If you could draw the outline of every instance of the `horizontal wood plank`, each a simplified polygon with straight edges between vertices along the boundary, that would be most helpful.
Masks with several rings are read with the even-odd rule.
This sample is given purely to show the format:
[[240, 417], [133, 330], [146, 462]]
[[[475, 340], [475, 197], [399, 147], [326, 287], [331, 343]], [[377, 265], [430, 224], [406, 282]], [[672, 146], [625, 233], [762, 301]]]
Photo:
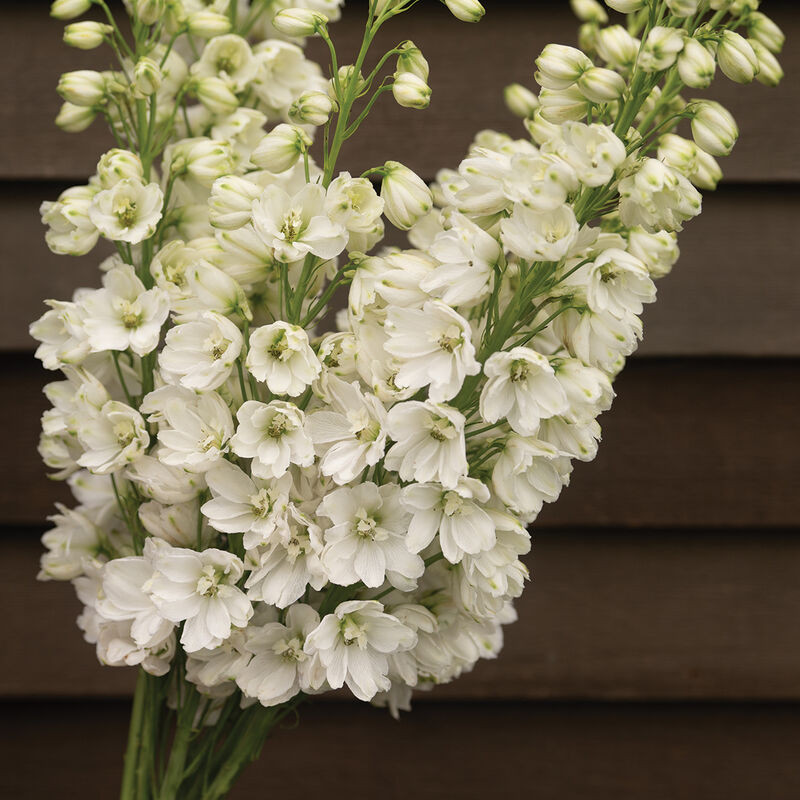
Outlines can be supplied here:
[[[800, 709], [796, 706], [644, 706], [499, 704], [481, 706], [420, 707], [396, 723], [383, 712], [364, 707], [320, 705], [301, 709], [299, 728], [278, 730], [267, 743], [258, 762], [249, 767], [230, 794], [230, 800], [261, 796], [341, 800], [354, 797], [430, 800], [502, 798], [506, 800], [684, 800], [794, 800], [800, 793], [800, 776], [795, 747], [800, 730]], [[24, 704], [3, 707], [0, 794], [18, 800], [106, 798], [117, 796], [127, 724], [128, 704]]]
[[[449, 685], [419, 695], [419, 702], [460, 699], [751, 700], [800, 699], [800, 639], [796, 634], [796, 616], [800, 601], [800, 539], [795, 532], [660, 531], [629, 533], [596, 530], [587, 532], [535, 531], [532, 554], [526, 559], [534, 578], [516, 604], [520, 620], [505, 629], [505, 648], [497, 660], [480, 662], [472, 672]], [[5, 532], [2, 538], [6, 578], [0, 585], [0, 604], [6, 611], [6, 645], [0, 653], [0, 697], [61, 697], [112, 696], [131, 693], [135, 671], [101, 666], [74, 623], [80, 607], [69, 584], [34, 582], [41, 547], [35, 531]]]
[[[492, 128], [524, 136], [524, 130], [503, 106], [502, 88], [515, 80], [533, 86], [533, 62], [546, 42], [575, 43], [577, 24], [565, 1], [545, 3], [492, 2], [484, 20], [477, 26], [458, 24], [439, 3], [428, 3], [391, 25], [376, 46], [376, 54], [392, 46], [398, 39], [411, 38], [421, 47], [431, 64], [432, 107], [423, 113], [400, 108], [386, 97], [356, 137], [343, 151], [342, 168], [357, 172], [390, 159], [401, 160], [428, 178], [440, 168], [457, 164], [477, 130]], [[105, 50], [81, 53], [61, 44], [61, 24], [47, 18], [47, 3], [3, 3], [4, 24], [0, 29], [0, 74], [13, 77], [24, 63], [23, 80], [6, 79], [4, 103], [0, 104], [0, 178], [66, 178], [80, 181], [93, 171], [99, 155], [112, 144], [99, 120], [86, 134], [63, 134], [52, 124], [61, 102], [54, 89], [61, 72], [81, 68], [110, 68], [110, 54]], [[800, 49], [789, 45], [781, 57], [788, 78], [775, 90], [756, 85], [742, 88], [721, 76], [711, 92], [737, 116], [742, 137], [733, 156], [724, 163], [728, 181], [795, 181], [800, 179], [800, 156], [791, 135], [800, 105], [800, 85], [792, 77], [800, 67]], [[363, 3], [354, 3], [332, 29], [342, 64], [355, 57], [363, 27]], [[800, 33], [800, 12], [794, 3], [769, 3], [768, 13], [783, 27], [790, 42]], [[310, 52], [326, 65], [328, 57], [319, 42], [311, 43]]]
[[[798, 363], [791, 361], [640, 360], [631, 362], [615, 384], [618, 395], [612, 410], [600, 417], [604, 437], [597, 460], [591, 464], [577, 463], [571, 483], [558, 502], [545, 508], [539, 520], [542, 526], [676, 527], [730, 527], [795, 526], [800, 518], [800, 494], [797, 482], [800, 466], [800, 452], [787, 441], [795, 424]], [[35, 449], [39, 433], [39, 417], [47, 402], [39, 393], [43, 384], [58, 377], [44, 372], [30, 356], [0, 356], [0, 368], [9, 391], [0, 392], [0, 418], [8, 421], [5, 445], [10, 456], [4, 462], [0, 493], [0, 521], [6, 524], [41, 524], [55, 500], [67, 500], [64, 487], [47, 479]]]
[[[638, 353], [642, 355], [736, 356], [800, 356], [800, 327], [795, 323], [800, 302], [800, 283], [797, 279], [796, 246], [792, 232], [800, 211], [800, 194], [789, 187], [735, 186], [707, 196], [703, 215], [686, 226], [679, 239], [682, 255], [671, 274], [659, 282], [659, 301], [645, 310], [645, 338]], [[45, 245], [37, 207], [43, 199], [54, 199], [62, 187], [56, 184], [13, 184], [0, 199], [0, 276], [9, 290], [3, 294], [0, 321], [0, 350], [32, 350], [35, 344], [28, 334], [28, 324], [43, 312], [45, 298], [68, 299], [77, 286], [99, 286], [100, 274], [96, 264], [110, 251], [107, 242], [91, 254], [79, 258], [53, 255]], [[395, 235], [393, 243], [402, 244], [402, 238]]]

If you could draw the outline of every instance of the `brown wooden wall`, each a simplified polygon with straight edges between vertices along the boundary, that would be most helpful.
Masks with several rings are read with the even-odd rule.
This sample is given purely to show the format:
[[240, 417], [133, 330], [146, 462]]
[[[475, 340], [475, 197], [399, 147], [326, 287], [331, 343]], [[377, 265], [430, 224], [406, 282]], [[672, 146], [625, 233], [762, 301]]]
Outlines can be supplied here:
[[[761, 5], [788, 34], [782, 63], [788, 75], [780, 88], [738, 87], [721, 77], [713, 93], [735, 112], [743, 134], [734, 155], [723, 163], [727, 180], [681, 237], [682, 259], [659, 287], [660, 302], [645, 313], [646, 342], [618, 381], [615, 408], [602, 418], [604, 439], [596, 462], [577, 466], [571, 486], [537, 523], [530, 563], [533, 576], [499, 661], [482, 663], [470, 676], [416, 701], [416, 710], [397, 723], [378, 710], [330, 701], [304, 711], [299, 730], [282, 732], [242, 782], [234, 797], [380, 797], [457, 798], [784, 800], [800, 798], [800, 443], [797, 439], [800, 267], [797, 255], [800, 166], [800, 8], [796, 3], [765, 0]], [[66, 297], [75, 286], [96, 284], [96, 258], [53, 257], [44, 245], [36, 207], [68, 185], [84, 181], [107, 142], [98, 130], [80, 137], [59, 133], [51, 123], [59, 104], [53, 89], [60, 71], [103, 64], [96, 56], [60, 46], [61, 25], [48, 19], [46, 1], [0, 2], [0, 181], [0, 267], [4, 289], [0, 317], [1, 416], [6, 434], [0, 492], [0, 535], [2, 542], [0, 697], [3, 707], [0, 798], [113, 798], [120, 767], [132, 672], [100, 667], [73, 623], [78, 607], [69, 586], [34, 582], [45, 519], [64, 492], [46, 478], [35, 450], [46, 375], [34, 360], [26, 325], [41, 313], [43, 297]], [[437, 167], [456, 165], [475, 131], [487, 126], [523, 135], [517, 123], [503, 108], [501, 90], [510, 81], [532, 82], [533, 60], [547, 41], [574, 42], [575, 26], [566, 1], [486, 3], [488, 14], [478, 27], [456, 23], [434, 0], [428, 0], [394, 29], [421, 46], [432, 66], [433, 108], [422, 114], [386, 104], [343, 158], [352, 172], [395, 157], [431, 179]], [[334, 29], [344, 50], [353, 48], [361, 19], [357, 2]]]

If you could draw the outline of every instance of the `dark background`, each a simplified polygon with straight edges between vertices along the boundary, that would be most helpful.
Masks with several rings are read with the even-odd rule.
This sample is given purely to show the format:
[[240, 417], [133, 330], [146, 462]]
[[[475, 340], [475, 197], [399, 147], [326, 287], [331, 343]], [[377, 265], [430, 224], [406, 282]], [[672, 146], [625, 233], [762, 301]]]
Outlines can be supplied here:
[[[577, 466], [570, 489], [537, 521], [530, 563], [533, 575], [499, 661], [481, 663], [471, 675], [416, 700], [415, 711], [398, 722], [365, 705], [333, 700], [302, 710], [300, 729], [280, 732], [234, 791], [233, 797], [479, 798], [776, 800], [800, 797], [800, 534], [797, 358], [800, 354], [798, 229], [800, 6], [775, 0], [761, 6], [788, 34], [781, 61], [788, 76], [778, 90], [737, 86], [720, 77], [710, 93], [734, 111], [741, 129], [741, 143], [723, 165], [726, 181], [680, 238], [683, 255], [674, 272], [659, 284], [659, 303], [645, 312], [645, 342], [618, 381], [615, 408], [601, 418], [605, 436], [596, 462]], [[59, 105], [54, 85], [63, 70], [108, 66], [97, 52], [84, 53], [61, 46], [61, 24], [47, 18], [48, 2], [0, 2], [0, 265], [4, 290], [0, 318], [0, 412], [4, 433], [0, 500], [2, 647], [0, 651], [0, 798], [106, 798], [116, 793], [134, 671], [100, 667], [73, 622], [79, 608], [70, 585], [35, 583], [40, 535], [63, 487], [48, 481], [35, 451], [46, 376], [33, 359], [26, 326], [43, 311], [44, 297], [67, 297], [76, 285], [97, 285], [97, 254], [78, 259], [52, 256], [46, 249], [36, 207], [69, 185], [85, 182], [108, 143], [99, 124], [83, 135], [62, 134], [52, 124]], [[425, 112], [402, 111], [388, 98], [345, 152], [339, 165], [355, 173], [390, 158], [403, 161], [430, 180], [439, 167], [457, 165], [475, 132], [488, 126], [524, 137], [524, 132], [502, 105], [502, 88], [512, 80], [532, 85], [533, 60], [547, 41], [574, 42], [576, 25], [565, 1], [487, 3], [488, 15], [477, 27], [459, 23], [432, 0], [389, 27], [393, 39], [413, 38], [431, 62], [432, 108]], [[362, 23], [360, 3], [351, 3], [333, 30], [343, 62], [354, 52]]]

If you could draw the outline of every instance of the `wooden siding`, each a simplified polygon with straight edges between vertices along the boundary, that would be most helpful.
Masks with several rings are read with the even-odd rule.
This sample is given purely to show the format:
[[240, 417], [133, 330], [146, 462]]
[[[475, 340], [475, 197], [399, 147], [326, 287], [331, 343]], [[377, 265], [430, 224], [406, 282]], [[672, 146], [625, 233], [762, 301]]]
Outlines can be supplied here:
[[[577, 466], [569, 488], [535, 525], [529, 584], [499, 660], [480, 663], [470, 676], [415, 700], [416, 710], [396, 724], [382, 712], [338, 699], [303, 709], [299, 731], [280, 731], [231, 797], [265, 792], [283, 797], [399, 797], [524, 800], [677, 800], [793, 800], [800, 795], [800, 766], [795, 751], [800, 729], [800, 471], [798, 411], [800, 340], [796, 221], [800, 212], [800, 154], [795, 137], [800, 106], [800, 5], [772, 0], [762, 6], [786, 31], [785, 82], [776, 90], [736, 86], [721, 76], [711, 92], [736, 114], [742, 137], [732, 157], [721, 162], [727, 179], [718, 193], [705, 195], [705, 214], [686, 226], [676, 271], [659, 284], [659, 303], [645, 312], [645, 343], [617, 382], [614, 408], [601, 418], [604, 440], [595, 463]], [[64, 487], [48, 480], [35, 452], [46, 374], [33, 359], [27, 324], [41, 312], [44, 297], [66, 297], [77, 285], [96, 285], [98, 253], [79, 259], [53, 257], [45, 248], [36, 207], [72, 183], [84, 182], [107, 143], [99, 128], [75, 137], [55, 130], [56, 79], [63, 70], [105, 65], [97, 53], [72, 52], [60, 44], [61, 24], [47, 18], [47, 2], [6, 2], [0, 34], [0, 274], [5, 288], [0, 309], [0, 414], [6, 433], [0, 496], [0, 540], [5, 578], [0, 587], [7, 636], [0, 652], [0, 797], [20, 799], [114, 797], [121, 765], [132, 672], [100, 667], [73, 623], [78, 607], [69, 585], [35, 583], [41, 531]], [[502, 86], [512, 81], [532, 83], [533, 60], [546, 41], [574, 42], [576, 26], [565, 0], [532, 3], [488, 1], [486, 18], [478, 27], [456, 24], [439, 4], [430, 0], [394, 29], [421, 46], [432, 66], [433, 106], [425, 113], [401, 110], [387, 100], [341, 163], [356, 172], [389, 158], [404, 161], [428, 178], [459, 160], [475, 132], [484, 126], [524, 134], [502, 104]], [[359, 33], [358, 8], [350, 8], [333, 30], [345, 53]]]

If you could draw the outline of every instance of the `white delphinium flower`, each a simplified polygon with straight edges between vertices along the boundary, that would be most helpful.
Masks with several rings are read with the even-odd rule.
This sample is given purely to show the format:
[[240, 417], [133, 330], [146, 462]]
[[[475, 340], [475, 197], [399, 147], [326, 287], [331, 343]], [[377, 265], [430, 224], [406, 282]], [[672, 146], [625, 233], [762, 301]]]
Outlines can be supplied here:
[[578, 239], [579, 227], [572, 208], [568, 204], [549, 211], [539, 212], [516, 203], [510, 217], [502, 220], [500, 224], [502, 241], [506, 248], [519, 257], [533, 261], [559, 261], [567, 255]]
[[272, 534], [285, 532], [287, 523], [286, 518], [292, 481], [289, 473], [277, 480], [264, 480], [250, 476], [232, 463], [223, 460], [213, 469], [206, 473], [206, 480], [214, 498], [203, 504], [202, 511], [213, 528], [224, 533], [244, 533], [244, 546], [249, 549], [269, 541]]
[[110, 400], [104, 404], [99, 413], [85, 418], [78, 429], [78, 438], [85, 451], [77, 463], [97, 474], [107, 474], [119, 471], [145, 454], [150, 438], [143, 418], [137, 410], [121, 402]]
[[[230, 696], [236, 689], [235, 681], [252, 656], [244, 649], [248, 632], [255, 619], [255, 614], [246, 629], [233, 629], [230, 637], [214, 648], [194, 651], [186, 658], [186, 679], [194, 684], [200, 694], [210, 699], [217, 699]], [[208, 715], [212, 718], [206, 720], [206, 724], [215, 724], [214, 716]]]
[[467, 474], [467, 462], [465, 449], [464, 416], [452, 407], [427, 401], [407, 401], [394, 406], [388, 413], [388, 433], [395, 442], [387, 453], [385, 459], [387, 469], [397, 471], [403, 481], [429, 482], [437, 481], [447, 488], [455, 488], [460, 478]]
[[577, 359], [559, 355], [550, 359], [550, 363], [554, 370], [555, 376], [567, 396], [567, 410], [561, 415], [573, 422], [585, 422], [595, 418], [598, 414], [609, 409], [614, 397], [614, 392], [609, 377], [601, 370], [587, 365]]
[[722, 172], [716, 159], [701, 149], [694, 142], [672, 134], [666, 134], [660, 138], [657, 154], [658, 159], [687, 177], [694, 185], [701, 189], [714, 190], [722, 177]]
[[396, 384], [400, 387], [416, 390], [429, 385], [429, 396], [432, 401], [439, 402], [453, 398], [459, 391], [466, 375], [476, 375], [480, 370], [480, 365], [475, 358], [475, 348], [472, 342], [469, 322], [444, 302], [433, 300], [425, 303], [421, 309], [389, 307], [385, 326], [389, 339], [385, 346], [386, 352], [398, 359], [400, 367], [394, 379]]
[[115, 559], [106, 564], [102, 573], [102, 591], [95, 604], [95, 609], [104, 619], [116, 622], [131, 622], [130, 636], [138, 648], [158, 647], [174, 630], [174, 623], [162, 616], [149, 594], [149, 584], [155, 573], [153, 560], [157, 553], [156, 540], [149, 539], [145, 541], [144, 555]]
[[409, 307], [420, 307], [429, 297], [428, 293], [420, 287], [423, 280], [430, 275], [437, 266], [437, 261], [429, 255], [420, 251], [408, 250], [389, 254], [381, 258], [367, 259], [373, 268], [376, 279], [374, 290], [384, 302], [392, 306]]
[[332, 688], [336, 689], [346, 685], [359, 700], [369, 701], [380, 691], [388, 691], [392, 682], [387, 678], [389, 666], [388, 655], [413, 648], [417, 640], [416, 633], [393, 616], [385, 613], [381, 602], [353, 600], [341, 603], [332, 614], [326, 615], [318, 626], [306, 638], [304, 649], [306, 653], [319, 658], [322, 675], [317, 677], [315, 685], [325, 679]]
[[204, 48], [199, 60], [192, 65], [192, 74], [199, 77], [219, 77], [238, 93], [246, 88], [250, 81], [254, 79], [258, 69], [258, 65], [246, 40], [235, 34], [228, 34], [211, 38]]
[[384, 208], [384, 200], [378, 196], [371, 182], [366, 178], [354, 178], [346, 171], [333, 180], [327, 190], [326, 205], [327, 214], [334, 224], [342, 225], [349, 234], [347, 249], [351, 251], [367, 252], [379, 241], [383, 234], [384, 229], [380, 218]]
[[193, 472], [204, 472], [216, 465], [229, 449], [229, 441], [234, 432], [234, 425], [229, 407], [218, 393], [213, 391], [197, 396], [193, 391], [180, 387], [168, 386], [150, 393], [143, 401], [141, 407], [142, 412], [158, 423], [158, 440], [161, 445], [157, 454], [160, 461], [169, 466], [183, 468]]
[[277, 259], [283, 262], [290, 262], [302, 259], [309, 253], [324, 259], [331, 259], [343, 251], [347, 243], [347, 234], [343, 225], [333, 222], [326, 212], [326, 190], [318, 184], [308, 184], [292, 197], [282, 187], [273, 184], [266, 188], [259, 199], [253, 205], [253, 223], [256, 231], [273, 250]]
[[511, 157], [510, 168], [503, 181], [503, 190], [508, 199], [538, 211], [550, 211], [565, 204], [568, 194], [578, 188], [578, 181], [574, 168], [561, 157], [548, 153], [529, 154], [519, 153]]
[[[623, 25], [611, 25], [600, 28], [597, 34], [595, 45], [600, 56], [609, 66], [625, 72], [633, 68], [640, 49], [640, 41], [629, 33]], [[633, 4], [638, 9], [643, 4], [635, 0]], [[617, 3], [613, 3], [607, 1], [608, 6], [615, 7]]]
[[251, 154], [251, 161], [257, 166], [274, 174], [283, 173], [295, 166], [304, 152], [311, 146], [312, 141], [306, 132], [299, 126], [282, 123], [273, 128], [258, 144]]
[[153, 557], [154, 575], [149, 585], [152, 600], [163, 617], [175, 623], [184, 622], [181, 642], [187, 652], [216, 647], [229, 637], [233, 626], [244, 627], [253, 614], [252, 604], [236, 585], [244, 570], [241, 560], [232, 553], [212, 548], [199, 552], [182, 548], [174, 548], [165, 542], [161, 542]]
[[44, 301], [49, 308], [40, 318], [29, 326], [30, 336], [40, 342], [34, 356], [40, 360], [45, 369], [54, 370], [69, 364], [80, 364], [89, 355], [90, 347], [84, 326], [85, 312], [79, 303], [53, 300]]
[[157, 448], [151, 454], [143, 456], [128, 467], [124, 476], [136, 485], [138, 492], [144, 497], [162, 504], [169, 505], [188, 503], [199, 495], [205, 487], [205, 481], [202, 475], [186, 471], [182, 468], [169, 466], [157, 458], [159, 452]]
[[728, 110], [716, 101], [706, 100], [692, 101], [691, 108], [691, 129], [694, 140], [703, 150], [713, 156], [726, 156], [730, 154], [738, 138], [739, 130], [735, 120]]
[[680, 254], [676, 232], [660, 231], [651, 234], [638, 226], [628, 231], [628, 252], [640, 259], [646, 266], [651, 276], [655, 279], [663, 277], [670, 272]]
[[204, 392], [219, 388], [228, 378], [242, 350], [243, 338], [239, 328], [230, 320], [215, 311], [203, 311], [194, 318], [176, 325], [167, 332], [164, 347], [159, 355], [159, 367], [165, 380], [198, 392]]
[[317, 454], [321, 457], [320, 468], [322, 474], [332, 477], [335, 482], [340, 484], [349, 483], [368, 466], [374, 466], [384, 456], [387, 434], [387, 415], [383, 404], [373, 395], [363, 393], [356, 382], [348, 383], [328, 374], [326, 381], [326, 389], [330, 399], [328, 406], [307, 416], [307, 428]]
[[44, 236], [50, 251], [58, 254], [81, 255], [88, 253], [97, 243], [100, 233], [88, 214], [97, 190], [91, 186], [75, 186], [67, 189], [59, 195], [57, 201], [46, 201], [41, 204], [40, 209], [42, 222], [49, 227]]
[[260, 601], [282, 608], [288, 607], [304, 594], [308, 586], [319, 592], [328, 582], [328, 575], [321, 561], [323, 542], [321, 528], [294, 505], [290, 505], [282, 523], [283, 527], [270, 537], [265, 547], [251, 547], [256, 538], [251, 534], [245, 534], [245, 546], [249, 548], [247, 555], [247, 566], [251, 571], [245, 585], [249, 600]]
[[245, 402], [237, 412], [239, 423], [236, 433], [231, 440], [231, 447], [238, 456], [253, 459], [251, 466], [253, 475], [265, 479], [282, 477], [292, 463], [306, 468], [314, 462], [314, 444], [305, 430], [305, 414], [294, 404], [276, 400], [266, 404], [251, 400]]
[[683, 222], [699, 214], [702, 206], [702, 197], [695, 187], [680, 173], [658, 160], [646, 157], [634, 174], [622, 179], [619, 184], [620, 201], [619, 206], [620, 218], [625, 226], [641, 225], [645, 230], [681, 230]]
[[40, 570], [37, 576], [38, 580], [71, 580], [83, 574], [88, 563], [102, 555], [106, 555], [107, 544], [104, 540], [103, 532], [87, 515], [78, 509], [70, 509], [60, 504], [56, 504], [59, 513], [48, 518], [56, 526], [42, 535], [41, 542], [47, 550], [40, 558]]
[[408, 230], [418, 221], [431, 210], [433, 204], [431, 191], [420, 177], [407, 167], [397, 161], [387, 161], [382, 169], [383, 178], [380, 195], [384, 202], [384, 214], [394, 226], [402, 230]]
[[89, 217], [99, 232], [108, 239], [136, 244], [152, 236], [162, 216], [163, 192], [157, 183], [145, 184], [137, 178], [127, 178], [120, 181], [110, 188], [96, 194], [89, 209]]
[[556, 44], [547, 44], [534, 62], [538, 69], [534, 76], [537, 83], [544, 88], [556, 90], [565, 89], [574, 84], [582, 74], [593, 66], [591, 59], [582, 51], [571, 46]]
[[325, 89], [326, 83], [322, 77], [320, 66], [306, 59], [302, 49], [298, 45], [276, 39], [273, 35], [253, 48], [258, 65], [258, 72], [251, 85], [259, 99], [267, 109], [272, 119], [286, 119], [292, 102], [305, 91], [311, 88]]
[[687, 36], [685, 29], [666, 26], [654, 26], [650, 30], [643, 44], [638, 58], [637, 65], [646, 72], [657, 72], [668, 69], [674, 64], [685, 43]]
[[292, 698], [300, 691], [311, 691], [310, 673], [311, 657], [303, 650], [307, 636], [320, 625], [320, 617], [310, 605], [298, 603], [291, 606], [286, 613], [285, 623], [271, 622], [259, 627], [249, 626], [244, 646], [247, 652], [252, 654], [252, 658], [236, 677], [236, 683], [246, 696], [257, 698], [262, 705], [268, 707], [280, 704]]
[[542, 422], [536, 437], [541, 441], [554, 446], [561, 454], [584, 461], [592, 461], [596, 456], [601, 435], [601, 429], [599, 424], [595, 419], [579, 422], [573, 422], [557, 415]]
[[377, 588], [387, 579], [392, 586], [403, 591], [412, 591], [416, 586], [416, 580], [424, 573], [424, 564], [421, 558], [410, 551], [405, 542], [409, 515], [400, 503], [400, 487], [395, 484], [378, 486], [370, 481], [353, 487], [344, 487], [327, 494], [319, 506], [317, 513], [326, 517], [333, 523], [324, 533], [325, 543], [322, 559], [332, 582], [345, 586], [361, 581], [368, 587]]
[[405, 487], [402, 492], [402, 504], [414, 515], [408, 527], [407, 547], [414, 552], [419, 552], [428, 547], [438, 533], [442, 554], [451, 563], [458, 563], [466, 553], [475, 554], [491, 548], [495, 542], [494, 522], [483, 506], [490, 500], [490, 491], [484, 484], [473, 478], [462, 477], [454, 488], [448, 489], [433, 483], [413, 484]]
[[480, 413], [485, 422], [494, 423], [505, 417], [513, 430], [523, 436], [535, 435], [541, 420], [568, 411], [567, 397], [546, 357], [527, 347], [516, 347], [509, 351], [493, 353], [484, 364], [484, 372], [488, 379], [480, 395]]
[[131, 350], [139, 356], [145, 355], [157, 347], [161, 329], [169, 313], [169, 296], [165, 291], [157, 287], [147, 290], [130, 265], [124, 264], [108, 271], [103, 277], [103, 288], [90, 293], [83, 297], [80, 304], [84, 315], [83, 326], [92, 351], [97, 352], [108, 350]]
[[450, 227], [435, 238], [428, 252], [440, 263], [432, 272], [420, 281], [420, 288], [451, 306], [473, 306], [481, 302], [491, 290], [491, 282], [495, 267], [503, 255], [498, 241], [462, 214], [454, 211], [449, 220]]
[[321, 372], [321, 364], [310, 346], [306, 332], [298, 326], [282, 321], [277, 322], [254, 329], [251, 333], [246, 363], [247, 369], [258, 381], [265, 382], [271, 392], [281, 395], [297, 396], [303, 392]]
[[462, 604], [473, 613], [494, 616], [500, 613], [503, 602], [508, 599], [519, 597], [529, 576], [528, 568], [519, 560], [519, 556], [527, 554], [532, 546], [530, 536], [518, 519], [510, 513], [491, 508], [488, 512], [495, 527], [496, 539], [492, 547], [477, 554], [465, 554], [461, 562], [459, 590]]
[[155, 501], [144, 502], [139, 506], [138, 515], [143, 527], [151, 536], [164, 540], [177, 547], [197, 548], [208, 545], [210, 541], [215, 535], [209, 529], [206, 521], [202, 516], [197, 499], [191, 501], [168, 505]]
[[626, 155], [625, 145], [608, 126], [594, 123], [588, 125], [580, 122], [570, 121], [562, 125], [560, 138], [552, 146], [555, 150], [574, 170], [581, 183], [593, 187], [603, 186], [611, 180], [617, 168], [625, 161]]
[[555, 320], [554, 329], [559, 338], [567, 347], [572, 355], [586, 364], [614, 374], [622, 367], [623, 359], [633, 352], [642, 336], [642, 324], [640, 319], [631, 313], [619, 318], [607, 312], [596, 313], [588, 309], [583, 311], [569, 310], [563, 313]]
[[558, 497], [563, 486], [567, 484], [571, 467], [568, 460], [553, 446], [533, 438], [526, 438], [513, 434], [505, 441], [503, 451], [495, 463], [492, 474], [492, 485], [499, 499], [509, 507], [524, 517], [532, 518], [540, 512], [544, 502], [554, 502]]
[[[119, 667], [140, 667], [149, 674], [160, 677], [169, 673], [176, 646], [174, 633], [170, 633], [165, 639], [152, 647], [144, 648], [138, 646], [131, 635], [132, 622], [128, 621], [117, 622], [104, 620], [98, 614], [95, 623], [97, 627], [95, 639], [98, 662], [104, 665]], [[83, 619], [79, 618], [78, 624], [82, 626]], [[86, 638], [91, 640], [87, 631]]]
[[622, 319], [630, 314], [641, 314], [644, 303], [654, 302], [656, 298], [656, 288], [645, 266], [638, 258], [620, 249], [612, 248], [602, 252], [588, 268], [588, 281], [586, 287], [586, 297], [590, 308], [597, 313], [608, 312]]

